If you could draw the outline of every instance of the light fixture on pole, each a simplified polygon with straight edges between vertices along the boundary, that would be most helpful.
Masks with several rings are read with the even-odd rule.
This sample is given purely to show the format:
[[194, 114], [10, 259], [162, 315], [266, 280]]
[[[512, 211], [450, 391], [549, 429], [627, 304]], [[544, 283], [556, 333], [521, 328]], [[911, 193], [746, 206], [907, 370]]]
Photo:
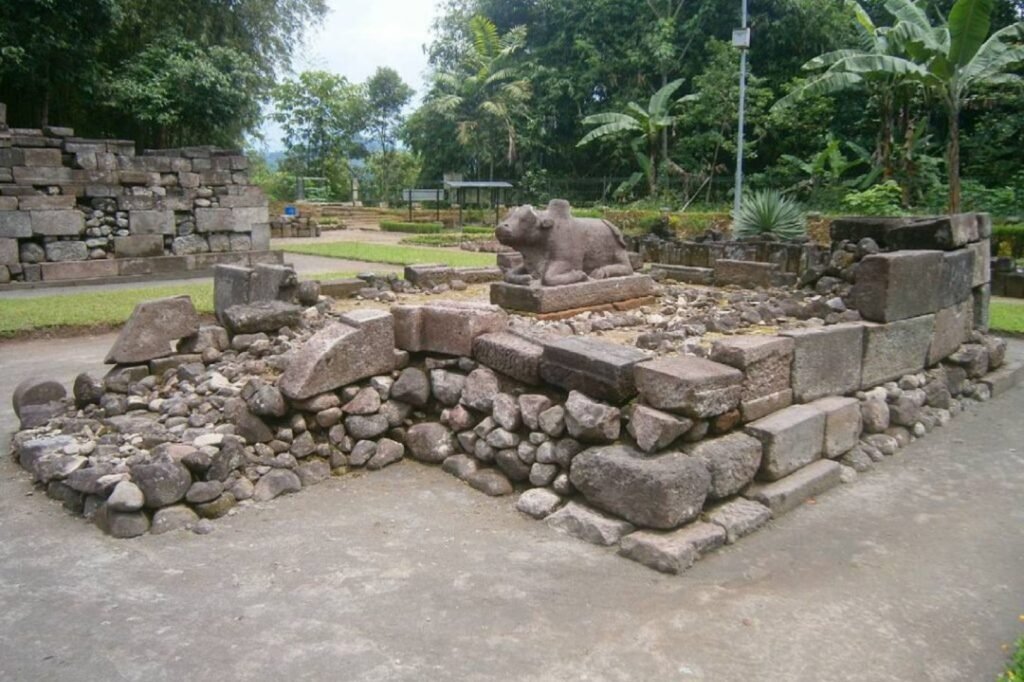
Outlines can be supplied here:
[[747, 54], [750, 44], [751, 35], [748, 25], [748, 0], [742, 0], [742, 15], [741, 28], [733, 32], [733, 46], [741, 50], [741, 59], [739, 89], [738, 129], [736, 172], [734, 194], [734, 207], [733, 214], [734, 220], [739, 214], [742, 198], [743, 178], [744, 139]]

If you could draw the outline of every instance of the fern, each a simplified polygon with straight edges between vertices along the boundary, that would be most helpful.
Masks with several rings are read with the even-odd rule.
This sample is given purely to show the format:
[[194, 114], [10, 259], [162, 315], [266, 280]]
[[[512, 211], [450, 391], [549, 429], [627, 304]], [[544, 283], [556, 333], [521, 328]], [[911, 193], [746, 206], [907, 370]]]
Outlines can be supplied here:
[[748, 194], [742, 200], [738, 215], [733, 215], [733, 233], [736, 238], [770, 234], [786, 239], [796, 239], [806, 236], [806, 218], [800, 206], [793, 200], [783, 196], [778, 190], [762, 190]]

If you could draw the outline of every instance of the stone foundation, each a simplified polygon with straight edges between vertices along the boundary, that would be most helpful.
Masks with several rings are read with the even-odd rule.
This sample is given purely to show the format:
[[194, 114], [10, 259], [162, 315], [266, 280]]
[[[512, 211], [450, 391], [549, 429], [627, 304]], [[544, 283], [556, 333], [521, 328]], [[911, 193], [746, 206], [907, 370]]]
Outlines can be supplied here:
[[510, 310], [533, 313], [551, 313], [644, 298], [650, 296], [654, 292], [655, 282], [645, 274], [597, 280], [592, 280], [571, 285], [540, 287], [532, 287], [499, 282], [491, 285], [491, 303]]

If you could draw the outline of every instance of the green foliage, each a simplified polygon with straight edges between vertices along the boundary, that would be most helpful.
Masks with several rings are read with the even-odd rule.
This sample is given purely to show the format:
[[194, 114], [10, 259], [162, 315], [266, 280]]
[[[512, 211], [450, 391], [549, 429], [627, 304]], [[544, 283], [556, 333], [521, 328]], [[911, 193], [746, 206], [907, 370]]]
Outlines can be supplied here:
[[733, 234], [737, 237], [744, 237], [769, 234], [786, 239], [796, 239], [806, 236], [806, 218], [800, 206], [794, 201], [775, 190], [760, 190], [748, 194], [743, 198], [738, 215], [734, 216]]
[[1024, 171], [1020, 171], [1011, 180], [1012, 184], [993, 188], [987, 187], [974, 180], [965, 180], [963, 184], [963, 200], [964, 210], [988, 212], [999, 217], [1020, 216], [1024, 215]]
[[486, 242], [494, 239], [493, 229], [488, 229], [487, 233], [475, 233], [468, 230], [464, 233], [456, 232], [446, 232], [438, 234], [426, 234], [409, 237], [402, 240], [401, 244], [438, 247], [458, 247], [463, 243]]
[[380, 221], [380, 230], [387, 232], [397, 232], [423, 234], [435, 234], [443, 231], [445, 226], [441, 223], [418, 223], [402, 222]]
[[[375, 177], [378, 195], [385, 198], [390, 197], [394, 182], [405, 184], [404, 178], [396, 177], [396, 158], [394, 149], [400, 127], [403, 121], [402, 111], [414, 94], [413, 89], [406, 84], [395, 70], [387, 67], [379, 67], [365, 85], [366, 111], [367, 119], [366, 128], [373, 136], [375, 141], [379, 146]], [[414, 182], [420, 170], [417, 168], [410, 182]]]
[[1024, 224], [998, 224], [993, 226], [991, 241], [993, 255], [1006, 255], [1017, 259], [1024, 258]]
[[349, 242], [338, 242], [326, 244], [306, 244], [285, 246], [282, 250], [288, 252], [342, 259], [401, 265], [408, 265], [420, 263], [439, 263], [455, 267], [475, 267], [494, 266], [496, 261], [494, 254], [484, 254], [443, 249]]
[[393, 201], [399, 198], [398, 190], [402, 188], [411, 188], [415, 187], [422, 168], [422, 162], [420, 157], [404, 150], [393, 150], [387, 154], [379, 152], [372, 154], [367, 160], [361, 175], [362, 188], [370, 188], [376, 191], [376, 198], [381, 201]]
[[842, 208], [856, 215], [901, 215], [903, 211], [901, 204], [902, 191], [900, 187], [895, 181], [889, 180], [862, 191], [849, 193], [842, 199]]

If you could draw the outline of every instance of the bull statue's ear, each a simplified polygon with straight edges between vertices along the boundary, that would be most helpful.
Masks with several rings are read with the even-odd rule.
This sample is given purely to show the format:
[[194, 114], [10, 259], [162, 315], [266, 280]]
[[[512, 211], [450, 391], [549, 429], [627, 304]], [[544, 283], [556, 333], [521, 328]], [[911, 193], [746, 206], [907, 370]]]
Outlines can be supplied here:
[[540, 223], [540, 228], [543, 230], [549, 230], [553, 228], [555, 224], [554, 220], [550, 218], [543, 218]]

